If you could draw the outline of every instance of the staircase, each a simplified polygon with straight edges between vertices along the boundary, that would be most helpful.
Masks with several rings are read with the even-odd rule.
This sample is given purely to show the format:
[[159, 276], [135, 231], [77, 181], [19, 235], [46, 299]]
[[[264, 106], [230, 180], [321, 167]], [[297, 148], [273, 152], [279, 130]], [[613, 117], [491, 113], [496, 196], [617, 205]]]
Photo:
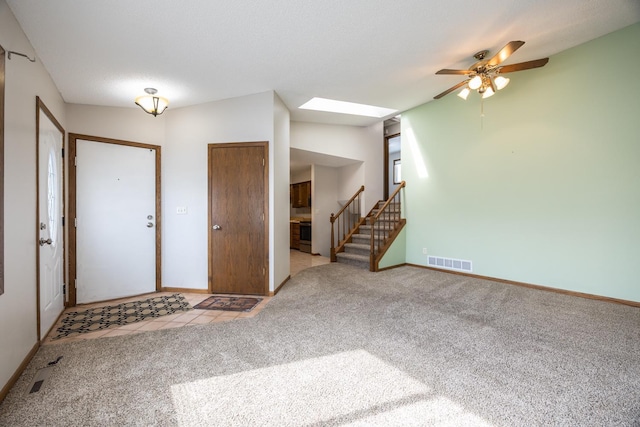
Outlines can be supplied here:
[[[332, 260], [372, 271], [377, 271], [379, 261], [407, 221], [401, 218], [400, 191], [405, 186], [404, 181], [387, 201], [379, 201], [371, 210], [366, 217], [355, 223], [350, 231], [344, 235], [337, 248], [333, 250], [333, 237], [332, 240]], [[332, 225], [335, 219], [332, 215]]]

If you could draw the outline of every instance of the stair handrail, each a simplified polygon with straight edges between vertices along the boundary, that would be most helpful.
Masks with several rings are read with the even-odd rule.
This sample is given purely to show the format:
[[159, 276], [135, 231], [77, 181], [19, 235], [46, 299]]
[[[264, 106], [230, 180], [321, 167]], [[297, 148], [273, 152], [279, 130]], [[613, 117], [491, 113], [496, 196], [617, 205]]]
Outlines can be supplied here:
[[[369, 224], [371, 228], [370, 259], [370, 271], [376, 271], [377, 258], [380, 252], [380, 243], [384, 244], [384, 239], [379, 239], [381, 232], [380, 227], [376, 228], [376, 224], [381, 215], [386, 214], [389, 206], [397, 199], [400, 201], [400, 192], [406, 185], [406, 181], [401, 181], [401, 182], [392, 194], [374, 216], [369, 218]], [[394, 222], [388, 221], [382, 231], [386, 233], [385, 238], [389, 238], [401, 222], [401, 210], [393, 213]]]
[[332, 212], [331, 216], [331, 220], [332, 222], [339, 216], [343, 213], [343, 212], [359, 195], [361, 193], [364, 191], [365, 187], [363, 184], [354, 195], [345, 204], [338, 212], [335, 216]]
[[[338, 212], [337, 214], [331, 213], [330, 219], [331, 225], [331, 247], [330, 258], [332, 262], [336, 262], [337, 258], [336, 254], [344, 249], [344, 244], [348, 242], [355, 231], [362, 221], [360, 208], [361, 210], [360, 195], [365, 191], [365, 187], [363, 184], [356, 192], [344, 205]], [[335, 234], [334, 223], [338, 221], [337, 227], [338, 237], [338, 246], [336, 247], [335, 242], [336, 232]], [[343, 214], [346, 210], [348, 215], [346, 221]], [[357, 215], [357, 220], [356, 222], [352, 216]], [[340, 237], [340, 233], [342, 230], [342, 237]], [[353, 206], [356, 200], [355, 206]]]

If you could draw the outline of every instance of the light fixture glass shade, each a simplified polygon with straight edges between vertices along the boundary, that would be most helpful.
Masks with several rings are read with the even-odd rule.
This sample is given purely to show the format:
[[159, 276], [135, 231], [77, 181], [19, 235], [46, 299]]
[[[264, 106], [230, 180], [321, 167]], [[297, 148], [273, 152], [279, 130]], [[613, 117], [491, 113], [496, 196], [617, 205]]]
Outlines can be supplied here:
[[475, 90], [481, 87], [482, 83], [482, 78], [478, 75], [477, 75], [471, 79], [468, 84], [469, 88], [473, 90]]
[[498, 90], [500, 90], [507, 86], [509, 84], [510, 80], [509, 78], [506, 78], [502, 76], [497, 76], [494, 80], [495, 85]]
[[140, 96], [135, 99], [135, 103], [139, 106], [146, 112], [153, 115], [154, 117], [163, 113], [168, 106], [169, 103], [167, 99], [162, 97], [156, 96], [157, 90], [154, 88], [145, 88], [144, 91], [149, 95]]
[[169, 103], [167, 99], [162, 97], [148, 95], [136, 97], [135, 103], [141, 107], [144, 111], [155, 116], [162, 114], [168, 106]]
[[485, 91], [483, 92], [482, 97], [484, 99], [493, 96], [495, 92], [493, 90], [491, 87], [487, 87]]
[[470, 89], [466, 87], [459, 92], [457, 96], [465, 100], [466, 100], [470, 92]]

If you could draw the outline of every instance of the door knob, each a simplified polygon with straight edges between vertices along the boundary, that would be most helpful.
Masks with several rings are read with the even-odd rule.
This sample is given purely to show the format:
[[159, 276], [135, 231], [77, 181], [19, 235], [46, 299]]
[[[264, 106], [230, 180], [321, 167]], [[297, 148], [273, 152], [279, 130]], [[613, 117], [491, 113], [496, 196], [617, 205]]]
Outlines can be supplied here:
[[152, 228], [153, 227], [153, 223], [152, 222], [148, 222], [147, 225], [148, 228]]
[[46, 244], [50, 245], [52, 244], [52, 240], [53, 239], [49, 238], [45, 240], [44, 238], [40, 238], [39, 241], [39, 245], [42, 246]]
[[216, 224], [217, 225], [213, 225], [213, 230], [221, 230], [222, 227], [221, 226]]

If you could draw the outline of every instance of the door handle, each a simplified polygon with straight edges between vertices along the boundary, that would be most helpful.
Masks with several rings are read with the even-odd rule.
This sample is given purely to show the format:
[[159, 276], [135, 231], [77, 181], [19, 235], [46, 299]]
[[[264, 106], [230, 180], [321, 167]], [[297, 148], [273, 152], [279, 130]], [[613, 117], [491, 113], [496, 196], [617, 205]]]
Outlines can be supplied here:
[[221, 230], [222, 227], [219, 225], [217, 224], [212, 226], [213, 230]]
[[152, 228], [153, 227], [153, 223], [152, 222], [148, 222], [147, 225], [148, 228]]
[[39, 245], [42, 246], [46, 244], [50, 245], [52, 244], [52, 240], [53, 239], [49, 238], [45, 240], [44, 238], [40, 238], [39, 241]]

